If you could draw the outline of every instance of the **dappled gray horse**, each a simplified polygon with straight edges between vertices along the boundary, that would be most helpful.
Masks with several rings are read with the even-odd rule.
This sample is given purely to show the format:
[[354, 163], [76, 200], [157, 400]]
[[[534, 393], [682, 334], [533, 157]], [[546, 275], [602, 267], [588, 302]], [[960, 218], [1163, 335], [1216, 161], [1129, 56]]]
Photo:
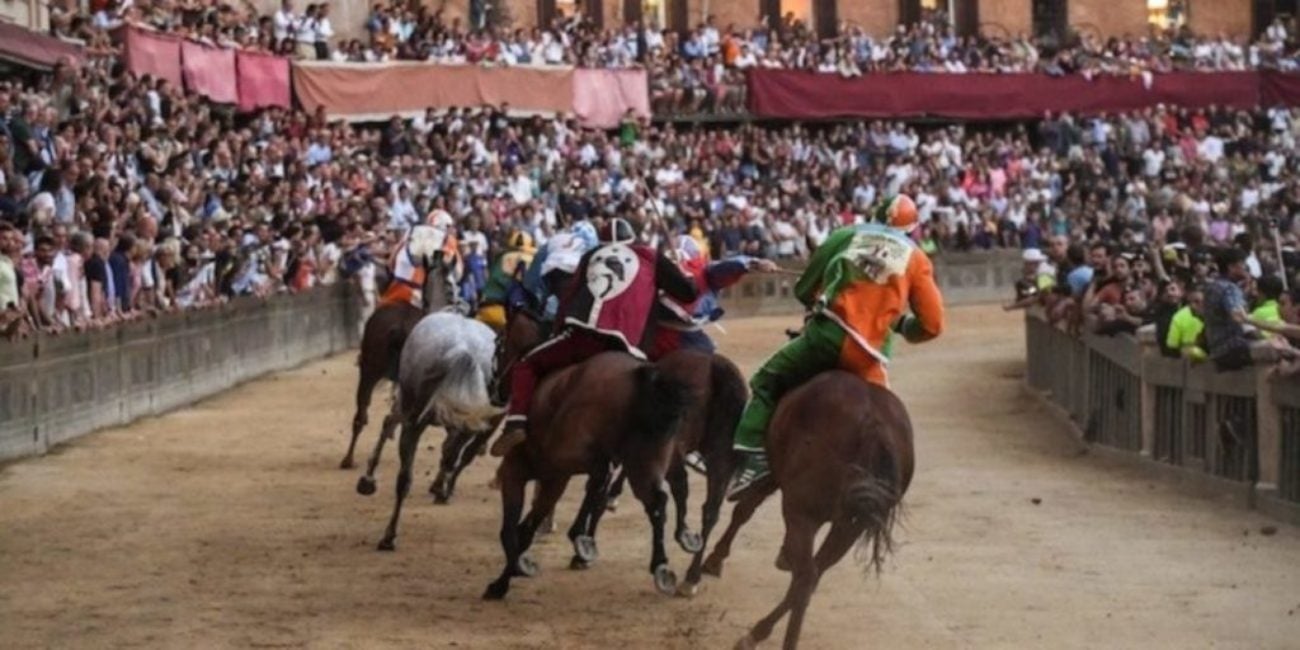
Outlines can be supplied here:
[[[380, 550], [393, 550], [402, 503], [410, 490], [413, 459], [423, 430], [430, 425], [443, 426], [447, 432], [439, 474], [430, 489], [441, 504], [451, 497], [457, 476], [470, 463], [499, 421], [501, 411], [491, 404], [488, 391], [495, 347], [495, 335], [487, 325], [452, 311], [443, 311], [426, 316], [415, 326], [402, 349], [394, 411], [401, 423], [399, 448], [400, 468], [396, 483], [396, 503], [384, 537], [379, 544]], [[366, 474], [358, 480], [357, 491], [363, 494], [373, 494], [375, 490], [374, 472], [382, 451], [382, 435], [369, 461]]]

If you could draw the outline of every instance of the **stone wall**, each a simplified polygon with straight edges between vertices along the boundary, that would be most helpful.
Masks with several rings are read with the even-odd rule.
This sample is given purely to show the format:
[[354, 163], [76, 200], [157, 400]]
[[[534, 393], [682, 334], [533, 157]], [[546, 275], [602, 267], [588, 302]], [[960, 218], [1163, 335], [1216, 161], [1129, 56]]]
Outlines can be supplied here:
[[241, 299], [219, 309], [171, 314], [105, 331], [24, 340], [0, 344], [0, 460], [40, 454], [55, 445], [101, 428], [119, 425], [181, 407], [268, 372], [285, 369], [350, 347], [355, 342], [359, 312], [355, 294], [347, 285], [268, 300]]

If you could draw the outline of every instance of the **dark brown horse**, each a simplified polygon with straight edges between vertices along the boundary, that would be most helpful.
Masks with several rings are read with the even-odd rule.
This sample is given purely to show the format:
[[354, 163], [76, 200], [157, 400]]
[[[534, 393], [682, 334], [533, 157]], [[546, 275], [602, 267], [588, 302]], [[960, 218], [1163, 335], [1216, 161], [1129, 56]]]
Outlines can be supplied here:
[[[355, 396], [356, 409], [352, 421], [351, 436], [346, 454], [340, 463], [340, 469], [351, 469], [354, 465], [354, 453], [360, 434], [368, 422], [368, 412], [374, 390], [383, 378], [396, 384], [401, 350], [412, 329], [425, 314], [454, 303], [456, 286], [447, 280], [447, 267], [443, 260], [439, 241], [419, 242], [421, 248], [432, 248], [432, 252], [420, 254], [416, 256], [427, 272], [423, 289], [423, 310], [405, 302], [380, 306], [369, 318], [364, 326], [358, 361], [359, 380]], [[401, 419], [395, 408], [385, 416], [381, 431], [381, 439], [390, 439]], [[425, 226], [418, 226], [414, 229], [424, 233], [432, 229]]]
[[[694, 556], [678, 594], [687, 596], [694, 595], [701, 578], [704, 553], [710, 535], [719, 518], [719, 513], [736, 460], [733, 444], [733, 436], [747, 397], [747, 390], [743, 376], [735, 365], [723, 356], [695, 350], [680, 350], [667, 355], [656, 363], [656, 367], [664, 376], [677, 380], [689, 388], [691, 399], [689, 408], [678, 429], [673, 463], [666, 477], [675, 503], [676, 521], [675, 538], [682, 549]], [[689, 486], [684, 456], [692, 452], [701, 453], [708, 467], [706, 496], [702, 507], [701, 532], [697, 535], [687, 526]], [[594, 496], [589, 502], [597, 507], [596, 511], [581, 510], [568, 534], [576, 547], [586, 550], [594, 557], [595, 547], [593, 521], [598, 521], [599, 511], [605, 508], [604, 500]], [[574, 568], [587, 568], [589, 561], [578, 555], [570, 565]]]
[[[864, 381], [848, 372], [826, 371], [781, 398], [770, 425], [766, 445], [773, 473], [741, 496], [728, 528], [706, 562], [705, 571], [718, 576], [736, 533], [764, 500], [778, 489], [782, 490], [782, 510], [786, 531], [776, 566], [792, 572], [791, 584], [782, 602], [735, 645], [748, 650], [767, 638], [781, 618], [790, 613], [783, 648], [796, 649], [804, 616], [820, 577], [857, 543], [864, 549], [862, 557], [878, 570], [892, 546], [892, 531], [903, 496], [910, 483], [914, 464], [911, 421], [903, 405], [890, 390]], [[818, 531], [828, 522], [831, 526], [819, 549], [815, 542]]]
[[[660, 592], [670, 593], [676, 588], [676, 577], [669, 567], [663, 541], [667, 493], [663, 487], [674, 453], [673, 433], [689, 402], [689, 388], [668, 378], [651, 365], [622, 352], [607, 352], [549, 375], [540, 382], [529, 412], [529, 434], [525, 443], [509, 451], [498, 470], [503, 509], [500, 538], [507, 562], [499, 578], [486, 588], [484, 599], [504, 599], [513, 577], [534, 575], [538, 567], [526, 554], [541, 523], [551, 513], [573, 475], [587, 474], [588, 484], [584, 508], [600, 515], [613, 464], [622, 461], [631, 489], [644, 506], [652, 528], [652, 556], [649, 569]], [[536, 342], [541, 327], [526, 311], [512, 314], [501, 339], [498, 366], [504, 374]], [[522, 519], [526, 483], [537, 479], [539, 486], [531, 511]], [[575, 554], [582, 556], [593, 550], [575, 545]], [[599, 509], [591, 500], [601, 499]]]

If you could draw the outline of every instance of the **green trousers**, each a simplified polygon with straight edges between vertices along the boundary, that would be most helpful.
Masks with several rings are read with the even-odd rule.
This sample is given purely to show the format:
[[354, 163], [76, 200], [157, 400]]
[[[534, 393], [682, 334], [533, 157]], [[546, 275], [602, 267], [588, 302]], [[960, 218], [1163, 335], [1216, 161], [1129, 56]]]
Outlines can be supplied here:
[[801, 335], [790, 341], [769, 358], [750, 380], [751, 396], [742, 415], [734, 437], [734, 449], [751, 452], [763, 452], [767, 427], [779, 400], [783, 394], [809, 380], [821, 372], [838, 367], [842, 347], [846, 333], [835, 324], [824, 317], [814, 317], [806, 325]]

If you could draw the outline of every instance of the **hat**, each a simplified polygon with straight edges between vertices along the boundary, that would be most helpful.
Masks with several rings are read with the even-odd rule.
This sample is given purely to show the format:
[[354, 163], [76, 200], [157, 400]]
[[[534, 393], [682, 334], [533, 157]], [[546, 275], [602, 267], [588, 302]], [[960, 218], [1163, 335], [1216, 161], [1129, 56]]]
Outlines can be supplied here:
[[1047, 261], [1047, 257], [1039, 248], [1028, 248], [1023, 251], [1022, 256], [1023, 261], [1027, 263], [1041, 263]]

